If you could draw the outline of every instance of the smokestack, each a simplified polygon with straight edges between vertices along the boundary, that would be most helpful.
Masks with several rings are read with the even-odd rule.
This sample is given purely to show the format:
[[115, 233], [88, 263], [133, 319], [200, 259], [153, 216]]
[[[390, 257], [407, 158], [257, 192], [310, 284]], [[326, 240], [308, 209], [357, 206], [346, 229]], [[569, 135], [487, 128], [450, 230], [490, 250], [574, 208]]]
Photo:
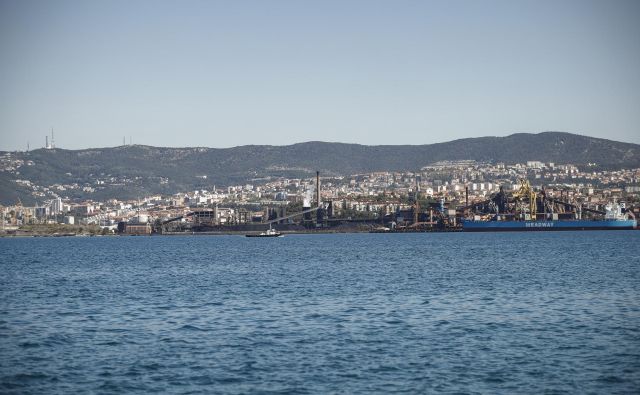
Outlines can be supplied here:
[[316, 178], [316, 197], [317, 207], [320, 207], [321, 204], [320, 199], [320, 184], [319, 175], [319, 171], [317, 171]]
[[45, 136], [45, 143], [46, 141], [45, 148], [47, 148], [48, 150], [49, 146], [48, 136]]

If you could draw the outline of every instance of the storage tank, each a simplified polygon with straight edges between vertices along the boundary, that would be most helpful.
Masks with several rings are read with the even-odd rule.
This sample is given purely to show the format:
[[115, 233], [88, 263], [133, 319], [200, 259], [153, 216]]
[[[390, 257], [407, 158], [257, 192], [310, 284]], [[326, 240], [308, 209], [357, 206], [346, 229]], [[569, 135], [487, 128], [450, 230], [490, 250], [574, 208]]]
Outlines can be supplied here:
[[148, 221], [148, 215], [143, 214], [139, 214], [138, 216], [132, 218], [129, 222], [133, 224], [146, 224]]

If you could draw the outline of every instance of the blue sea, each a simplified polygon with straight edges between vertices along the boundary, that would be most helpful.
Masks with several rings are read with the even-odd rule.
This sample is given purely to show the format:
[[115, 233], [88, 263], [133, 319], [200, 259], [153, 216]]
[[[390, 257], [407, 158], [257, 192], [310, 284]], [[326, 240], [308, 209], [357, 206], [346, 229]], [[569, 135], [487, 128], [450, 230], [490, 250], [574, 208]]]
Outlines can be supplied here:
[[640, 231], [592, 232], [581, 232], [288, 235], [280, 238], [245, 238], [241, 236], [0, 238], [0, 393], [287, 393], [341, 393], [632, 394], [640, 391]]

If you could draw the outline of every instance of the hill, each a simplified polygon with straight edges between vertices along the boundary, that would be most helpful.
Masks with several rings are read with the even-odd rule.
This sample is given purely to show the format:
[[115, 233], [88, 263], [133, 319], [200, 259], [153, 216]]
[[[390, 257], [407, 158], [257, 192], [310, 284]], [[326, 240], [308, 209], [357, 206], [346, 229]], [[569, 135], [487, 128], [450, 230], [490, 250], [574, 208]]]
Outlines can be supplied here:
[[101, 199], [111, 197], [130, 198], [159, 193], [167, 194], [226, 185], [235, 185], [266, 177], [308, 177], [319, 169], [323, 174], [344, 175], [378, 171], [414, 170], [442, 160], [472, 160], [490, 162], [521, 163], [528, 160], [537, 160], [546, 162], [582, 164], [595, 163], [604, 168], [623, 168], [640, 167], [640, 145], [557, 132], [547, 132], [536, 134], [515, 134], [505, 137], [491, 137], [471, 138], [429, 145], [388, 145], [372, 146], [339, 143], [309, 142], [285, 146], [267, 146], [249, 145], [225, 149], [205, 148], [164, 148], [138, 145], [78, 150], [58, 149], [11, 153], [12, 159], [31, 161], [32, 165], [24, 165], [15, 171], [0, 171], [0, 203], [13, 204], [20, 195], [28, 204], [33, 198], [24, 194], [30, 189], [15, 183], [15, 179], [27, 180], [38, 186], [71, 185], [93, 188], [97, 190], [68, 189], [59, 193], [71, 197]]

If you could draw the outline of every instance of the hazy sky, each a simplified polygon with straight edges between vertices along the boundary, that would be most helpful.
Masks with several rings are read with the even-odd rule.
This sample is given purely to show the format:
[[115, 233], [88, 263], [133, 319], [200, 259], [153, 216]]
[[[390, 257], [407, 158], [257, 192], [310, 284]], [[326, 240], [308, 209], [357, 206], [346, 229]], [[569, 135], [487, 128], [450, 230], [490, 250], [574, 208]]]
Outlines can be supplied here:
[[0, 0], [0, 149], [9, 150], [42, 147], [52, 126], [60, 148], [81, 148], [119, 145], [131, 136], [133, 143], [161, 146], [199, 146], [222, 147], [249, 144], [288, 144], [312, 140], [351, 142], [366, 144], [420, 144], [446, 141], [457, 138], [555, 130], [640, 143], [640, 1], [486, 1], [231, 1], [50, 1]]

